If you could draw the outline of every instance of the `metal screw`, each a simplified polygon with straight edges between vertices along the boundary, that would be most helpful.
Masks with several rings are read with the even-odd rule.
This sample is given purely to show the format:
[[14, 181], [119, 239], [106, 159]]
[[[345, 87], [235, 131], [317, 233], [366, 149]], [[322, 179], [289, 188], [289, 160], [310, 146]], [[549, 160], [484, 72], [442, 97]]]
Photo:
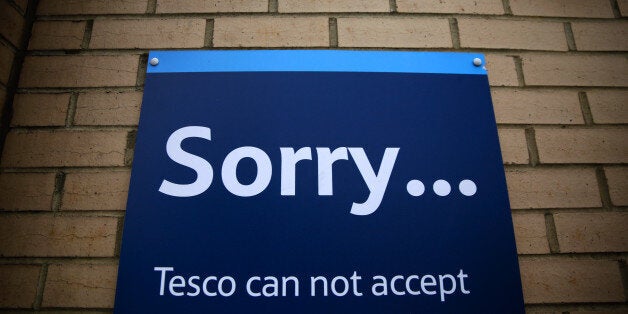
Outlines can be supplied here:
[[[479, 58], [474, 58], [473, 60], [473, 64], [476, 66], [478, 66], [482, 65], [482, 60]], [[152, 60], [151, 61], [152, 63]]]
[[149, 65], [155, 66], [159, 64], [159, 59], [155, 57], [151, 59], [149, 63], [151, 64]]

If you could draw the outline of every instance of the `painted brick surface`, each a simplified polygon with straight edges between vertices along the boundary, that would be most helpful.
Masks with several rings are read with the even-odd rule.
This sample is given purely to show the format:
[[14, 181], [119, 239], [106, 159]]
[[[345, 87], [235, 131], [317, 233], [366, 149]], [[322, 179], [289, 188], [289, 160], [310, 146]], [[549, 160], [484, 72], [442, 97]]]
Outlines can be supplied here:
[[124, 166], [127, 132], [122, 131], [38, 131], [36, 132], [13, 132], [8, 135], [2, 159], [2, 167], [38, 167], [71, 166]]
[[187, 0], [184, 6], [179, 0], [157, 0], [157, 13], [206, 13], [229, 12], [267, 12], [268, 8], [268, 2], [265, 0], [216, 0], [212, 1], [202, 0]]
[[118, 91], [94, 91], [80, 94], [78, 98], [75, 118], [73, 122], [77, 125], [137, 125], [139, 120], [140, 109], [142, 98], [142, 92], [134, 91], [116, 92]]
[[72, 307], [95, 308], [112, 308], [115, 294], [115, 288], [117, 272], [117, 265], [111, 264], [56, 264], [49, 266], [42, 305], [48, 307]]
[[4, 210], [32, 210], [47, 211], [52, 209], [52, 202], [55, 185], [55, 173], [0, 173], [0, 208]]
[[524, 129], [499, 129], [498, 132], [502, 154], [502, 159], [505, 164], [527, 164], [529, 161], [529, 157]]
[[508, 0], [512, 11], [514, 15], [537, 16], [579, 17], [598, 18], [613, 18], [613, 13], [609, 1], [601, 0]]
[[18, 7], [22, 13], [26, 12], [27, 7], [28, 3], [28, 0], [13, 0], [13, 1]]
[[0, 104], [4, 104], [6, 99], [6, 90], [2, 84], [0, 84]]
[[130, 171], [116, 171], [114, 172], [88, 172], [68, 173], [66, 177], [61, 208], [63, 210], [125, 210], [130, 176]]
[[511, 207], [514, 208], [561, 208], [584, 207], [598, 207], [602, 205], [597, 184], [597, 181], [594, 169], [586, 168], [563, 168], [559, 169], [541, 169], [507, 170], [506, 175]]
[[449, 22], [445, 19], [427, 18], [338, 18], [338, 45], [341, 47], [376, 47], [399, 48], [421, 48], [452, 47], [452, 43], [449, 31]]
[[545, 218], [543, 214], [513, 214], [513, 220], [515, 235], [517, 250], [518, 254], [546, 254], [550, 252], [546, 231]]
[[519, 86], [518, 79], [514, 61], [512, 57], [502, 55], [492, 54], [486, 54], [486, 67], [488, 71], [488, 77], [490, 86]]
[[81, 56], [31, 56], [26, 58], [24, 62], [19, 85], [24, 88], [33, 87], [85, 87], [108, 86], [135, 86], [137, 78], [137, 74], [139, 61], [139, 56], [135, 55], [111, 56]]
[[609, 187], [609, 191], [612, 203], [618, 206], [628, 206], [628, 167], [605, 167], [605, 173]]
[[628, 213], [616, 212], [606, 212], [602, 213], [561, 213], [553, 214], [561, 252], [621, 252], [628, 251], [628, 217]]
[[139, 20], [121, 19], [115, 19], [111, 20], [95, 20], [91, 37], [90, 48], [95, 49], [130, 48], [199, 48], [204, 46], [205, 20], [201, 19], [143, 19]]
[[564, 51], [568, 50], [567, 43], [562, 23], [554, 22], [521, 21], [515, 20], [491, 20], [476, 18], [470, 19], [462, 18], [458, 20], [461, 47], [478, 48], [514, 49], [537, 50], [549, 50]]
[[0, 256], [7, 257], [18, 257], [29, 256], [44, 257], [48, 256], [67, 257], [81, 256], [86, 257], [112, 257], [114, 252], [118, 219], [114, 217], [85, 217], [41, 215], [8, 214], [0, 216], [0, 236], [3, 240], [0, 244]]
[[615, 90], [595, 90], [587, 92], [587, 95], [590, 109], [595, 123], [628, 123], [628, 91], [622, 90], [617, 91]]
[[8, 83], [10, 74], [13, 63], [13, 59], [15, 54], [13, 50], [8, 46], [4, 44], [0, 44], [0, 83], [7, 85], [6, 84]]
[[5, 0], [0, 1], [0, 34], [16, 47], [19, 46], [25, 21], [21, 14]]
[[577, 50], [594, 51], [624, 51], [628, 50], [628, 41], [625, 39], [628, 38], [628, 22], [620, 22], [578, 22], [572, 23], [572, 28]]
[[526, 302], [534, 304], [540, 303], [583, 302], [624, 302], [623, 290], [619, 273], [619, 267], [617, 261], [597, 260], [573, 260], [565, 258], [557, 259], [542, 259], [528, 259], [520, 260], [524, 297]]
[[37, 265], [0, 265], [0, 293], [0, 307], [5, 308], [31, 308], [35, 301], [38, 282], [41, 266]]
[[385, 0], [374, 0], [370, 1], [354, 0], [337, 1], [335, 0], [293, 0], [289, 1], [278, 1], [278, 11], [283, 13], [294, 12], [302, 13], [313, 12], [389, 12], [390, 8], [389, 1]]
[[619, 0], [617, 1], [621, 16], [626, 17], [624, 16], [628, 16], [628, 0]]
[[56, 0], [40, 0], [37, 10], [37, 15], [57, 15], [80, 14], [140, 14], [146, 12], [148, 0], [66, 0], [62, 1]]
[[227, 17], [225, 18], [217, 18], [214, 23], [214, 34], [213, 43], [215, 47], [325, 47], [329, 45], [328, 24], [328, 19], [323, 17]]
[[623, 128], [619, 129], [536, 129], [536, 139], [541, 163], [620, 163], [628, 161], [628, 129]]
[[29, 42], [29, 49], [34, 50], [74, 49], [80, 49], [82, 44], [85, 31], [86, 23], [85, 21], [39, 21], [34, 23], [31, 38]]
[[397, 12], [410, 13], [448, 13], [471, 14], [503, 14], [504, 12], [502, 2], [499, 0], [480, 0], [476, 1], [456, 0], [396, 0], [397, 8]]
[[14, 104], [14, 114], [11, 122], [12, 126], [61, 126], [65, 125], [69, 102], [70, 94], [66, 93], [60, 94], [19, 94], [15, 95]]
[[542, 90], [535, 90], [502, 88], [492, 88], [491, 90], [496, 119], [498, 123], [514, 124], [584, 124], [584, 121], [579, 103], [578, 92], [569, 90], [556, 90], [552, 89]]
[[628, 59], [620, 55], [572, 55], [542, 54], [531, 54], [523, 56], [523, 72], [526, 84], [533, 85], [579, 86], [628, 86]]

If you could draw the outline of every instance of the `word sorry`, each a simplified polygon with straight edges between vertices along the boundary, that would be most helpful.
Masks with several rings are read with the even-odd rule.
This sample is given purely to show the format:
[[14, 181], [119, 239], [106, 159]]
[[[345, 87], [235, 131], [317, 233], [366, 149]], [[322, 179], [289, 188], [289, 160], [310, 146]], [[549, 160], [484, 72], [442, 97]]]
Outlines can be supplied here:
[[[333, 195], [333, 170], [332, 165], [339, 160], [348, 160], [350, 155], [369, 190], [369, 195], [365, 202], [352, 204], [350, 213], [356, 215], [368, 215], [376, 211], [381, 203], [385, 192], [400, 148], [386, 148], [379, 169], [376, 174], [363, 148], [355, 147], [339, 147], [333, 150], [326, 147], [316, 147], [318, 174], [318, 195]], [[272, 165], [269, 156], [262, 150], [256, 147], [244, 146], [235, 149], [228, 154], [223, 161], [221, 175], [223, 184], [228, 191], [237, 196], [244, 197], [254, 196], [264, 191], [269, 184], [272, 176]], [[168, 155], [174, 162], [193, 169], [198, 176], [194, 182], [187, 184], [174, 183], [164, 179], [159, 189], [161, 193], [176, 197], [192, 197], [204, 193], [210, 186], [213, 179], [213, 168], [207, 160], [183, 150], [181, 144], [186, 138], [200, 138], [211, 141], [211, 132], [210, 128], [199, 126], [187, 126], [174, 131], [167, 140], [166, 149]], [[281, 147], [281, 195], [295, 195], [296, 164], [303, 160], [312, 160], [312, 149], [308, 147], [303, 147], [295, 151], [292, 147]], [[255, 162], [257, 169], [257, 175], [251, 184], [242, 184], [236, 176], [238, 163], [245, 158], [250, 158]]]

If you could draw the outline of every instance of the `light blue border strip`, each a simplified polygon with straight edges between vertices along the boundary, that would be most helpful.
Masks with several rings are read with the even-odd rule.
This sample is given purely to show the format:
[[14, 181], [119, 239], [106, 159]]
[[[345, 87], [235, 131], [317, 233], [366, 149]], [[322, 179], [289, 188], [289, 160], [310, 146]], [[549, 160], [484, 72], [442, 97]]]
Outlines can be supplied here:
[[[464, 74], [487, 75], [484, 65], [485, 60], [483, 55], [478, 53], [380, 51], [317, 50], [196, 50], [194, 51], [150, 51], [149, 59], [158, 58], [159, 62], [157, 66], [147, 65], [147, 73], [221, 72], [368, 72], [413, 73]], [[483, 61], [481, 66], [473, 66], [473, 58], [479, 58]]]

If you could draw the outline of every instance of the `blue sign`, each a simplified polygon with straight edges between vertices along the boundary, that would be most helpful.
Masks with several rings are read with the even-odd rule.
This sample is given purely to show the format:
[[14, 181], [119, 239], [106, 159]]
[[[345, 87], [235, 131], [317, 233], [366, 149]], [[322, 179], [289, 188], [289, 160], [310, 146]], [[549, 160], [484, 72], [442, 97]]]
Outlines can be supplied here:
[[115, 313], [524, 313], [522, 293], [507, 190], [486, 71], [479, 63], [484, 56], [470, 53], [343, 51], [291, 51], [154, 51], [148, 56], [155, 64], [148, 67], [125, 221], [115, 306]]

